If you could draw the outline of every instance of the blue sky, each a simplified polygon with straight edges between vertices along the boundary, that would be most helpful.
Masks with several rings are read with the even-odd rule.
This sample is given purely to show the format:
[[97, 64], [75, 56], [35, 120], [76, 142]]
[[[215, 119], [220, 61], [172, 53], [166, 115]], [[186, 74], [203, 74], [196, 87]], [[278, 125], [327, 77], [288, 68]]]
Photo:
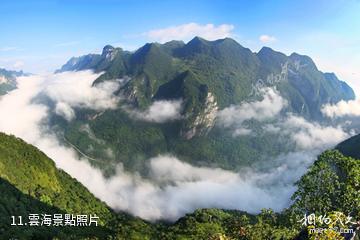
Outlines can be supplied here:
[[162, 42], [174, 38], [187, 41], [196, 34], [210, 39], [214, 39], [228, 36], [234, 38], [242, 45], [256, 51], [265, 45], [288, 54], [295, 52], [311, 56], [321, 70], [335, 72], [341, 78], [349, 82], [360, 93], [360, 53], [360, 0], [311, 0], [296, 1], [290, 0], [258, 1], [254, 0], [242, 1], [195, 0], [163, 1], [125, 1], [115, 0], [31, 1], [2, 0], [0, 7], [0, 66], [12, 69], [23, 69], [30, 72], [43, 72], [52, 71], [61, 66], [69, 57], [94, 52], [100, 52], [104, 45], [110, 44], [132, 50], [148, 42], [158, 41]]

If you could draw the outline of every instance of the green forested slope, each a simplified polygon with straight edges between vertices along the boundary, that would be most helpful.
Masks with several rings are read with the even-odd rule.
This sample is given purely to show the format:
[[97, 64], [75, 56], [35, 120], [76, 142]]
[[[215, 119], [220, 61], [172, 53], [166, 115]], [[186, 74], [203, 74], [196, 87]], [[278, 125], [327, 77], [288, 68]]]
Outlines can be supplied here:
[[[275, 213], [270, 210], [263, 210], [259, 215], [251, 215], [244, 212], [214, 209], [208, 209], [198, 210], [181, 218], [176, 223], [156, 223], [150, 224], [138, 219], [122, 213], [115, 213], [102, 202], [97, 199], [83, 186], [64, 172], [56, 169], [54, 163], [41, 152], [32, 146], [12, 136], [0, 134], [0, 239], [14, 238], [25, 239], [51, 239], [55, 236], [59, 239], [80, 239], [88, 237], [92, 239], [214, 239], [295, 239], [310, 239], [306, 229], [297, 222], [305, 213], [330, 214], [335, 211], [339, 211], [356, 219], [360, 219], [360, 161], [344, 156], [337, 151], [328, 151], [323, 153], [297, 184], [299, 188], [293, 197], [294, 204], [280, 213]], [[11, 216], [27, 216], [31, 213], [48, 213], [97, 214], [100, 218], [100, 227], [92, 228], [37, 227], [11, 226]], [[317, 239], [330, 239], [323, 236]]]
[[301, 212], [320, 213], [325, 213], [333, 211], [339, 211], [358, 219], [360, 218], [360, 160], [345, 156], [335, 149], [334, 151], [327, 151], [320, 155], [305, 175], [300, 180], [297, 184], [299, 188], [293, 196], [294, 203], [292, 206], [292, 210]]
[[[85, 238], [91, 236], [95, 237], [96, 236], [102, 239], [111, 234], [111, 231], [105, 227], [101, 226], [95, 228], [91, 227], [82, 228], [80, 227], [59, 227], [37, 226], [13, 226], [11, 225], [13, 221], [12, 216], [14, 216], [17, 224], [19, 223], [18, 217], [21, 216], [24, 223], [28, 221], [29, 214], [49, 214], [65, 214], [69, 212], [39, 200], [36, 198], [22, 192], [7, 181], [0, 177], [0, 239], [9, 239], [13, 238], [20, 239], [51, 239], [54, 237], [58, 237], [62, 239], [76, 239]], [[76, 199], [71, 201], [76, 203]]]
[[[124, 214], [115, 214], [107, 205], [96, 198], [80, 183], [61, 170], [57, 169], [53, 161], [49, 159], [46, 155], [34, 147], [17, 138], [0, 133], [0, 217], [0, 236], [5, 236], [17, 237], [23, 239], [47, 239], [46, 236], [74, 236], [73, 239], [77, 239], [89, 236], [96, 236], [100, 239], [104, 239], [108, 236], [117, 236], [116, 232], [124, 237], [130, 235], [136, 235], [139, 231], [145, 239], [149, 229], [148, 224], [142, 221]], [[46, 227], [46, 229], [41, 227], [17, 227], [11, 226], [11, 220], [10, 216], [22, 216], [25, 220], [30, 213], [45, 214], [52, 214], [57, 213], [95, 215], [99, 217], [99, 227], [71, 227], [68, 229], [60, 227]]]

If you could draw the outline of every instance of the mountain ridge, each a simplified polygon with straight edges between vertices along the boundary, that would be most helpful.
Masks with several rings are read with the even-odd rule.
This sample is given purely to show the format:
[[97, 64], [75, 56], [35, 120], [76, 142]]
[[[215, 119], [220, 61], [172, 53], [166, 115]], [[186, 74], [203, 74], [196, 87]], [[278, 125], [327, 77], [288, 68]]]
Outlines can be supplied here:
[[[199, 37], [195, 37], [186, 44], [180, 41], [171, 41], [163, 44], [155, 43], [148, 43], [134, 52], [124, 51], [120, 48], [111, 47], [114, 60], [99, 68], [100, 57], [104, 61], [104, 53], [109, 45], [105, 46], [101, 55], [93, 54], [83, 56], [77, 61], [84, 63], [71, 65], [72, 59], [58, 71], [76, 71], [90, 69], [96, 72], [106, 71], [93, 83], [97, 83], [109, 79], [114, 79], [129, 76], [136, 78], [144, 77], [150, 85], [138, 98], [144, 97], [145, 101], [136, 104], [147, 106], [161, 84], [170, 81], [182, 72], [191, 69], [194, 73], [204, 77], [208, 75], [206, 71], [214, 72], [216, 76], [219, 68], [223, 73], [212, 81], [201, 79], [208, 84], [218, 100], [221, 107], [238, 103], [248, 96], [240, 90], [236, 90], [239, 86], [249, 90], [260, 81], [268, 85], [274, 85], [274, 79], [268, 79], [273, 75], [281, 74], [285, 64], [290, 68], [286, 71], [298, 72], [304, 80], [308, 77], [316, 79], [316, 84], [309, 82], [313, 88], [320, 88], [316, 91], [323, 92], [324, 98], [321, 104], [343, 100], [350, 100], [356, 98], [353, 90], [344, 82], [339, 80], [336, 76], [320, 72], [310, 57], [296, 53], [288, 56], [264, 46], [259, 52], [254, 53], [249, 49], [242, 46], [234, 40], [230, 38], [208, 41]], [[229, 95], [230, 99], [225, 99], [225, 106], [221, 97], [227, 94], [224, 90], [216, 94], [217, 90], [225, 87], [229, 84], [229, 89], [234, 89], [235, 93]], [[293, 80], [288, 84], [299, 93], [299, 88]], [[318, 118], [320, 114], [309, 111], [310, 117]], [[231, 77], [232, 72], [238, 72], [235, 77]], [[336, 86], [341, 86], [340, 90], [336, 90]], [[231, 82], [225, 78], [232, 78]], [[223, 82], [217, 82], [224, 78]], [[305, 105], [310, 104], [303, 101]], [[299, 108], [294, 110], [300, 112]], [[195, 67], [191, 62], [196, 63]], [[304, 92], [299, 94], [303, 96]]]
[[[104, 73], [94, 81], [93, 87], [103, 82], [121, 78], [126, 80], [114, 93], [122, 98], [117, 109], [107, 110], [102, 113], [85, 110], [78, 110], [79, 119], [66, 123], [63, 127], [67, 140], [81, 146], [82, 151], [93, 157], [101, 157], [105, 147], [110, 147], [122, 161], [126, 169], [132, 169], [136, 165], [142, 165], [148, 159], [162, 153], [170, 153], [195, 165], [216, 166], [228, 169], [238, 168], [245, 164], [254, 163], [270, 156], [289, 151], [281, 147], [271, 134], [259, 136], [245, 135], [234, 138], [231, 133], [220, 130], [215, 121], [218, 112], [233, 105], [240, 105], [245, 102], [260, 101], [263, 88], [273, 88], [287, 103], [279, 114], [285, 118], [288, 112], [310, 121], [327, 122], [321, 111], [323, 105], [340, 101], [354, 99], [355, 95], [352, 89], [334, 75], [320, 72], [310, 57], [294, 53], [289, 56], [264, 46], [257, 54], [229, 38], [211, 41], [196, 37], [187, 43], [172, 41], [163, 44], [157, 43], [148, 43], [132, 53], [106, 45], [101, 55], [86, 55], [93, 59], [63, 70], [79, 71], [86, 69]], [[137, 111], [145, 111], [153, 104], [159, 101], [171, 101], [182, 100], [181, 119], [166, 123], [153, 123], [130, 118], [121, 106], [126, 106]], [[79, 139], [90, 139], [78, 130], [77, 126], [87, 124], [95, 135], [106, 142], [103, 150], [85, 151], [90, 148]], [[248, 123], [254, 128], [262, 127], [255, 120]], [[89, 114], [97, 117], [90, 121], [83, 116]], [[142, 136], [140, 140], [128, 135], [129, 131], [135, 136]], [[156, 138], [157, 144], [152, 143]]]

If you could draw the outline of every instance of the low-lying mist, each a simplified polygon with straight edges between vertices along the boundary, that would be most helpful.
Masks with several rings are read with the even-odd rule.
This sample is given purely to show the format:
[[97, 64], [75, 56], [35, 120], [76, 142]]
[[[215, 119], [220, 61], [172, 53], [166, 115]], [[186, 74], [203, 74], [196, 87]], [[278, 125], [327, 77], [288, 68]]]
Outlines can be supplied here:
[[[340, 127], [322, 126], [317, 123], [311, 123], [300, 117], [291, 115], [266, 127], [270, 131], [279, 131], [291, 137], [298, 147], [296, 152], [285, 154], [269, 160], [274, 164], [265, 171], [260, 172], [252, 169], [245, 169], [239, 172], [228, 171], [216, 168], [195, 167], [170, 155], [161, 155], [149, 160], [149, 179], [145, 179], [138, 174], [124, 171], [120, 163], [116, 168], [116, 175], [106, 179], [100, 170], [91, 166], [87, 159], [78, 156], [76, 151], [59, 140], [46, 124], [50, 114], [57, 114], [69, 121], [77, 117], [73, 107], [93, 108], [98, 110], [111, 109], [117, 106], [119, 98], [113, 95], [119, 85], [118, 81], [109, 82], [92, 87], [92, 82], [99, 76], [88, 71], [22, 77], [18, 78], [18, 88], [0, 99], [0, 131], [17, 136], [36, 146], [53, 159], [58, 167], [64, 170], [83, 184], [96, 196], [115, 209], [125, 211], [148, 220], [166, 219], [173, 221], [198, 208], [211, 208], [236, 209], [256, 213], [263, 208], [272, 208], [278, 212], [289, 205], [291, 196], [295, 189], [294, 184], [306, 170], [320, 152], [350, 136]], [[267, 90], [265, 100], [255, 103], [246, 103], [221, 112], [224, 128], [242, 129], [243, 120], [236, 117], [239, 112], [250, 111], [255, 119], [263, 104], [267, 108], [272, 106], [267, 100], [285, 104], [276, 91]], [[142, 113], [136, 113], [137, 117], [145, 120], [159, 122], [179, 118], [177, 113], [182, 102], [160, 103]], [[56, 103], [54, 109], [33, 99], [43, 93]], [[281, 109], [276, 109], [267, 113], [264, 118], [275, 117]]]

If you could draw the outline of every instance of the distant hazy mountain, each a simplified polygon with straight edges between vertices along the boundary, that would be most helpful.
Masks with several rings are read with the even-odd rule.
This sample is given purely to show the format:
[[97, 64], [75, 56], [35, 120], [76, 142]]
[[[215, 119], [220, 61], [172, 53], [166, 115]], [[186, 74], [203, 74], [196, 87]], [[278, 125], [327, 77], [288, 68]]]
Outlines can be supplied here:
[[18, 77], [23, 75], [25, 74], [21, 71], [11, 71], [4, 69], [0, 68], [0, 96], [6, 94], [7, 92], [12, 90], [16, 88], [16, 77]]

